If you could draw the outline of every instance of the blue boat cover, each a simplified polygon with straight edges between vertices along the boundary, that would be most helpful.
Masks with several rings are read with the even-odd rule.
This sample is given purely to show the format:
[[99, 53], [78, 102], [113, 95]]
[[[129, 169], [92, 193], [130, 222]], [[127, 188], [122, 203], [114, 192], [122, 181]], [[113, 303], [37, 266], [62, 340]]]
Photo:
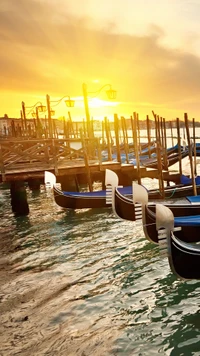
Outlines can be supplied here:
[[192, 204], [200, 204], [200, 195], [196, 195], [198, 196], [187, 196], [186, 199]]
[[[181, 184], [192, 184], [192, 178], [188, 178], [187, 176], [183, 175], [181, 175], [181, 180], [180, 178]], [[196, 176], [195, 179], [195, 181], [196, 185], [200, 185], [200, 176]]]
[[200, 226], [200, 215], [196, 215], [194, 216], [187, 216], [175, 217], [174, 220], [174, 224], [176, 227], [187, 226]]
[[[106, 190], [98, 190], [100, 191], [86, 192], [77, 192], [63, 191], [63, 194], [66, 195], [74, 197], [106, 197]], [[118, 188], [119, 192], [123, 195], [131, 195], [132, 193], [132, 186], [128, 186], [126, 187]]]

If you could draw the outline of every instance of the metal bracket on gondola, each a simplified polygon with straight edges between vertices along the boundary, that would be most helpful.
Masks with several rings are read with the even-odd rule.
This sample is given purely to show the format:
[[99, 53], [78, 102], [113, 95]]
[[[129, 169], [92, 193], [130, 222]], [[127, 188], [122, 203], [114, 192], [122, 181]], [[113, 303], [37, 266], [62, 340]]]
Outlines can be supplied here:
[[158, 230], [158, 239], [159, 249], [160, 257], [168, 257], [167, 235], [167, 229], [164, 229], [162, 228]]
[[135, 203], [135, 225], [140, 225], [140, 224], [142, 220], [142, 204], [140, 203]]

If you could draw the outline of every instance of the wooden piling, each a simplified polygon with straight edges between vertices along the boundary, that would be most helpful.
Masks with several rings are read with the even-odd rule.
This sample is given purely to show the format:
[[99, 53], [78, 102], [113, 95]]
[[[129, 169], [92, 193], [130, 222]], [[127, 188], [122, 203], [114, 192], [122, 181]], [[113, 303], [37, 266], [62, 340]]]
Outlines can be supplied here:
[[126, 126], [125, 122], [125, 118], [123, 117], [121, 117], [121, 124], [123, 133], [124, 141], [124, 147], [126, 158], [126, 162], [129, 163], [129, 153], [128, 138]]
[[163, 173], [162, 168], [163, 170], [162, 163], [161, 153], [160, 136], [159, 120], [159, 116], [157, 115], [152, 111], [153, 115], [154, 115], [155, 125], [156, 143], [157, 162], [158, 166], [158, 175], [159, 185], [159, 189], [164, 199], [165, 196], [164, 185], [163, 177]]
[[114, 123], [115, 139], [116, 145], [117, 155], [117, 159], [120, 164], [121, 162], [121, 154], [120, 150], [119, 137], [119, 122], [117, 114], [114, 114]]
[[28, 186], [31, 191], [40, 191], [40, 187], [41, 181], [38, 179], [29, 179], [28, 182]]
[[167, 142], [166, 127], [165, 120], [163, 117], [161, 120], [161, 124], [162, 140], [162, 148], [163, 156], [164, 166], [168, 168], [168, 164], [167, 147]]
[[197, 166], [196, 155], [196, 141], [195, 126], [195, 120], [194, 117], [192, 121], [193, 127], [193, 153], [194, 161], [193, 159], [194, 163], [194, 172], [195, 176], [197, 175], [197, 171], [196, 166]]
[[192, 153], [192, 149], [191, 145], [190, 136], [189, 128], [188, 117], [187, 113], [184, 113], [185, 126], [187, 137], [188, 146], [189, 154], [190, 165], [191, 171], [191, 175], [193, 191], [194, 196], [198, 195], [197, 194], [196, 184], [195, 180], [194, 169]]
[[181, 177], [182, 174], [182, 166], [181, 151], [181, 143], [180, 128], [180, 122], [178, 117], [176, 120], [177, 131], [177, 135], [178, 141], [177, 139], [178, 147], [179, 163], [179, 171]]
[[12, 211], [18, 216], [24, 216], [29, 214], [29, 208], [27, 200], [27, 195], [25, 186], [23, 181], [13, 181], [12, 183], [11, 181], [10, 187], [11, 201]]
[[79, 185], [76, 174], [71, 174], [73, 175], [66, 175], [59, 177], [60, 178], [56, 180], [61, 183], [61, 189], [64, 191], [69, 191], [80, 192]]
[[93, 191], [93, 188], [91, 176], [89, 164], [88, 155], [86, 148], [85, 141], [83, 137], [83, 133], [81, 129], [80, 132], [80, 134], [82, 145], [84, 157], [84, 160], [86, 171], [88, 183], [90, 193], [91, 192]]
[[134, 112], [133, 115], [134, 119], [131, 118], [132, 131], [133, 135], [134, 145], [134, 149], [136, 161], [137, 171], [137, 176], [138, 184], [141, 184], [141, 177], [140, 162], [138, 146], [137, 129], [137, 123], [138, 117], [136, 112]]
[[52, 143], [53, 155], [53, 159], [54, 165], [55, 175], [58, 175], [58, 165], [57, 156], [56, 147], [55, 140], [56, 139], [52, 138]]
[[112, 161], [112, 150], [110, 138], [110, 134], [109, 125], [107, 117], [104, 117], [104, 124], [106, 136], [107, 142], [108, 158], [109, 161]]
[[172, 122], [170, 121], [171, 137], [172, 143], [172, 148], [174, 145], [174, 140], [173, 131]]
[[148, 147], [148, 153], [150, 159], [151, 156], [151, 131], [149, 118], [148, 114], [146, 117], [147, 131]]

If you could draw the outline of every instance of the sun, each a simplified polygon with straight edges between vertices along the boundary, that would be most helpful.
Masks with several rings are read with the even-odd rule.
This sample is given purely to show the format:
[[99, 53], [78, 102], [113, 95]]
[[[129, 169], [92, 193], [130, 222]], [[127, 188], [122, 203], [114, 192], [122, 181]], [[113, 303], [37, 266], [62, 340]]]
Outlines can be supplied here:
[[105, 100], [102, 100], [98, 98], [88, 98], [89, 102], [89, 103], [90, 108], [100, 108], [108, 106], [116, 106], [118, 103]]

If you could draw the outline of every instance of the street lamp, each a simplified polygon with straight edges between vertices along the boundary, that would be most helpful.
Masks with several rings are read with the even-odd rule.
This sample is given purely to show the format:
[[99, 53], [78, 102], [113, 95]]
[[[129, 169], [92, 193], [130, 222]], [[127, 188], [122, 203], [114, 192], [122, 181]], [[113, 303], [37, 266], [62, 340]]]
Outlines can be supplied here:
[[[36, 106], [36, 112], [33, 111], [31, 114], [33, 118], [36, 118], [39, 110], [38, 109]], [[51, 116], [54, 116], [55, 114], [55, 110], [51, 109]], [[46, 110], [45, 109], [45, 111], [46, 111]]]
[[[25, 107], [25, 104], [22, 100], [22, 117], [24, 120], [25, 125], [25, 129], [27, 129], [27, 120], [26, 115], [29, 115], [29, 113], [30, 113], [32, 109], [36, 108], [36, 116], [37, 118], [38, 112], [45, 112], [46, 110], [46, 106], [45, 106], [40, 102], [38, 101], [37, 103], [32, 106]], [[26, 109], [29, 109], [29, 112], [26, 114]]]
[[91, 126], [89, 109], [88, 100], [88, 94], [92, 94], [94, 95], [93, 97], [99, 96], [97, 95], [105, 88], [109, 86], [109, 89], [105, 91], [108, 97], [108, 99], [116, 99], [116, 97], [117, 91], [112, 89], [112, 88], [111, 84], [106, 84], [103, 86], [98, 90], [94, 92], [88, 92], [87, 90], [87, 86], [84, 82], [82, 85], [82, 87], [84, 100], [84, 104], [86, 117], [87, 126], [88, 136], [91, 136]]
[[53, 114], [50, 105], [50, 103], [56, 103], [52, 105], [52, 107], [56, 106], [65, 98], [67, 98], [67, 100], [65, 100], [65, 103], [67, 107], [74, 107], [75, 103], [76, 102], [69, 97], [71, 96], [64, 96], [60, 99], [55, 101], [56, 100], [51, 101], [53, 100], [50, 101], [50, 97], [47, 93], [46, 98], [47, 106], [48, 116], [49, 134], [49, 135], [51, 138], [53, 134], [52, 121], [52, 116], [55, 115], [55, 110]]

